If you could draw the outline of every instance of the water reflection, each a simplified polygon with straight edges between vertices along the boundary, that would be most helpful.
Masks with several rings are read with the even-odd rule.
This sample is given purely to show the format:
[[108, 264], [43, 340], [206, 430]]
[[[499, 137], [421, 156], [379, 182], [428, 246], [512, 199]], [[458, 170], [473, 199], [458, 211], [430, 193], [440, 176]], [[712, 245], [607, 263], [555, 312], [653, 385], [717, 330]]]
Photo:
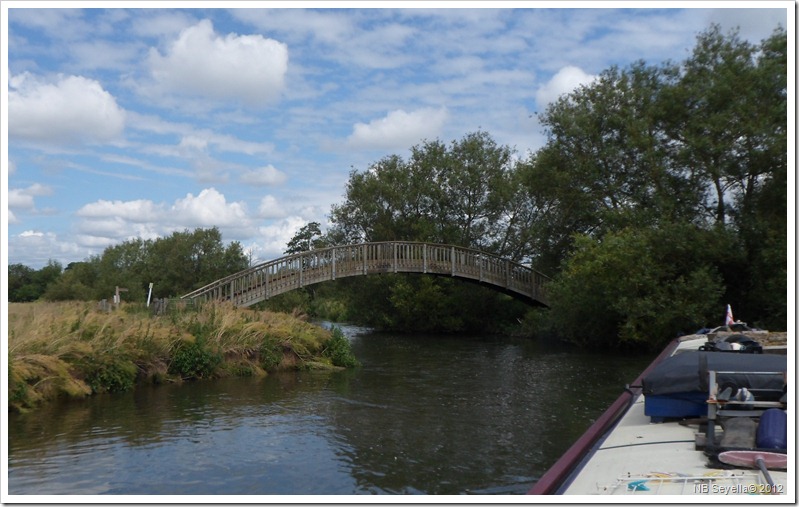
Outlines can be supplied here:
[[136, 392], [47, 407], [32, 414], [9, 416], [9, 494], [326, 494], [404, 494], [523, 493], [587, 427], [648, 362], [649, 358], [606, 357], [545, 349], [525, 341], [454, 337], [363, 334], [352, 337], [353, 348], [364, 367], [346, 372], [294, 372], [257, 379], [233, 379], [140, 389]]

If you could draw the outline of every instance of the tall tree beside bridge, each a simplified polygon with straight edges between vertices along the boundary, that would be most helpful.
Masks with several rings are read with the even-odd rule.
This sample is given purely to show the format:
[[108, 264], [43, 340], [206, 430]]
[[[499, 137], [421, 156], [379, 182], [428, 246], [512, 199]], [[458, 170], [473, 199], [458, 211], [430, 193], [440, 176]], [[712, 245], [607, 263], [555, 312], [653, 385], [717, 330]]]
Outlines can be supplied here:
[[[530, 244], [558, 274], [551, 290], [552, 311], [546, 316], [563, 338], [583, 342], [589, 334], [593, 343], [616, 344], [620, 336], [635, 341], [647, 339], [656, 347], [679, 331], [691, 331], [664, 308], [667, 304], [684, 310], [696, 327], [717, 323], [718, 310], [727, 302], [744, 309], [750, 323], [784, 330], [786, 323], [787, 244], [786, 146], [786, 32], [780, 29], [757, 47], [740, 40], [735, 32], [725, 35], [715, 26], [698, 36], [693, 54], [680, 65], [650, 66], [640, 62], [624, 69], [610, 68], [596, 81], [577, 90], [550, 106], [541, 118], [549, 133], [548, 142], [523, 169], [534, 202], [547, 212], [534, 226]], [[596, 290], [602, 279], [631, 290]], [[703, 279], [708, 291], [688, 290]], [[683, 288], [679, 296], [670, 289]], [[641, 282], [628, 288], [630, 280]]]
[[[397, 155], [386, 156], [362, 172], [353, 171], [347, 184], [344, 203], [333, 206], [331, 213], [332, 228], [327, 233], [328, 241], [339, 244], [398, 240], [443, 243], [484, 250], [519, 261], [525, 260], [523, 246], [510, 238], [524, 210], [519, 204], [523, 189], [516, 184], [516, 167], [513, 150], [506, 146], [499, 146], [487, 132], [474, 132], [448, 145], [438, 140], [426, 141], [413, 147], [407, 160]], [[525, 306], [487, 289], [444, 278], [431, 280], [400, 275], [375, 278], [341, 280], [340, 287], [347, 292], [350, 307], [359, 309], [356, 316], [366, 324], [410, 330], [443, 331], [495, 328], [505, 315], [516, 319], [522, 315]], [[420, 301], [436, 302], [423, 305]]]
[[516, 167], [513, 150], [506, 146], [499, 146], [487, 132], [478, 131], [448, 145], [438, 140], [425, 142], [412, 148], [408, 161], [397, 155], [386, 156], [362, 172], [352, 171], [346, 187], [345, 201], [331, 208], [332, 229], [327, 234], [338, 243], [399, 240], [436, 242], [480, 249], [521, 261], [524, 253], [518, 248], [514, 249], [507, 233], [518, 219], [520, 187], [516, 183]]

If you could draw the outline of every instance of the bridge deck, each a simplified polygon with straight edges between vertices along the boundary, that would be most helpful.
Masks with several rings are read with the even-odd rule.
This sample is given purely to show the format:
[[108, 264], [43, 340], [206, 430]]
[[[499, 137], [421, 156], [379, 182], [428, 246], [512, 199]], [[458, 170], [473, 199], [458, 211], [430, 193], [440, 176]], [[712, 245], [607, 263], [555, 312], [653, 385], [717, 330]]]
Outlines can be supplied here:
[[533, 303], [548, 306], [543, 285], [548, 278], [526, 266], [485, 252], [449, 245], [413, 242], [378, 242], [338, 246], [294, 254], [260, 264], [221, 279], [183, 296], [184, 299], [201, 300], [231, 300], [236, 306], [249, 306], [277, 295], [306, 286], [339, 278], [384, 273], [419, 273], [450, 276], [479, 282]]

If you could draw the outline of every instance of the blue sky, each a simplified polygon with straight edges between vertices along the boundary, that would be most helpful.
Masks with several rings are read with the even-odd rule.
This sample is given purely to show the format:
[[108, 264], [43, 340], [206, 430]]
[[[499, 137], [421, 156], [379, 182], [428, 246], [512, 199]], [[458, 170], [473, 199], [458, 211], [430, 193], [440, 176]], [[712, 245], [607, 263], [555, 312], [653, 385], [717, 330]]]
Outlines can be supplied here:
[[7, 262], [39, 268], [51, 258], [65, 264], [101, 253], [104, 248], [134, 237], [157, 238], [178, 230], [218, 226], [225, 241], [238, 240], [256, 262], [279, 257], [293, 234], [309, 220], [326, 224], [331, 205], [342, 201], [350, 170], [361, 171], [390, 153], [406, 156], [410, 148], [426, 139], [450, 142], [480, 129], [524, 155], [541, 147], [544, 137], [534, 112], [613, 65], [624, 67], [640, 59], [652, 64], [686, 59], [693, 47], [696, 35], [715, 22], [725, 31], [739, 26], [741, 36], [757, 44], [781, 24], [793, 31], [794, 2], [620, 3], [354, 3], [355, 8], [310, 8], [320, 3], [135, 3], [89, 2], [93, 9], [63, 8], [82, 4], [3, 1], [3, 158]]

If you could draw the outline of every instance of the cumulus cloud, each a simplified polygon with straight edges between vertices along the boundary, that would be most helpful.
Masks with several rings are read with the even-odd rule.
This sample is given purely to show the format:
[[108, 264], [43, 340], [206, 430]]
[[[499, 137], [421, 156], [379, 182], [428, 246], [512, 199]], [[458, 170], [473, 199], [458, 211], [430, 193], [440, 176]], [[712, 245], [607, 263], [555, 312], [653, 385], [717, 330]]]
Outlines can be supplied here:
[[536, 94], [536, 98], [539, 108], [543, 108], [550, 103], [555, 101], [562, 95], [570, 92], [578, 88], [579, 86], [587, 84], [594, 80], [597, 76], [586, 73], [581, 69], [575, 66], [567, 66], [562, 68], [545, 84], [540, 87]]
[[351, 147], [362, 148], [408, 148], [426, 138], [437, 137], [448, 117], [448, 112], [445, 106], [437, 109], [431, 108], [424, 108], [409, 112], [400, 109], [388, 113], [385, 117], [374, 120], [367, 124], [355, 123], [352, 134], [348, 137], [347, 142]]
[[24, 189], [9, 189], [8, 194], [8, 208], [31, 210], [35, 209], [34, 197], [52, 195], [52, 190], [50, 187], [36, 183]]
[[111, 141], [119, 137], [125, 127], [125, 111], [119, 107], [112, 95], [105, 90], [97, 81], [80, 76], [61, 76], [54, 82], [44, 82], [28, 73], [9, 78], [8, 110], [9, 132], [10, 136], [29, 140], [63, 143], [101, 143]]
[[197, 24], [182, 31], [179, 37], [169, 47], [164, 56], [156, 49], [150, 49], [149, 66], [153, 78], [163, 91], [191, 95], [218, 100], [237, 100], [249, 105], [263, 105], [270, 102], [282, 91], [288, 66], [288, 51], [285, 44], [257, 35], [245, 35], [229, 34], [223, 38], [216, 34], [210, 20], [202, 20]]
[[112, 244], [134, 237], [149, 239], [167, 235], [176, 230], [217, 227], [223, 228], [232, 234], [241, 236], [253, 234], [255, 230], [244, 203], [236, 202], [227, 202], [225, 196], [213, 188], [203, 189], [197, 196], [190, 193], [171, 204], [155, 203], [149, 200], [117, 201], [100, 200], [83, 206], [75, 214], [82, 219], [78, 227], [80, 244], [89, 247]]
[[72, 242], [64, 242], [56, 233], [27, 230], [19, 234], [8, 236], [8, 247], [10, 252], [15, 252], [22, 260], [13, 262], [21, 262], [30, 267], [38, 268], [46, 265], [49, 260], [70, 259], [81, 259], [90, 256], [90, 251]]
[[259, 207], [259, 216], [262, 218], [281, 218], [286, 216], [286, 213], [282, 206], [274, 196], [270, 195], [266, 195], [261, 199]]
[[213, 188], [203, 190], [195, 197], [190, 193], [183, 199], [176, 200], [170, 211], [180, 223], [196, 227], [228, 226], [235, 227], [248, 222], [246, 206], [242, 203], [233, 202], [227, 203], [225, 196]]
[[287, 175], [273, 167], [272, 164], [264, 167], [258, 168], [243, 174], [240, 179], [244, 183], [257, 186], [268, 186], [282, 184], [287, 180]]
[[272, 224], [260, 227], [258, 229], [260, 238], [261, 248], [258, 249], [258, 257], [265, 261], [282, 256], [287, 244], [299, 230], [302, 227], [308, 222], [300, 216], [289, 216]]

